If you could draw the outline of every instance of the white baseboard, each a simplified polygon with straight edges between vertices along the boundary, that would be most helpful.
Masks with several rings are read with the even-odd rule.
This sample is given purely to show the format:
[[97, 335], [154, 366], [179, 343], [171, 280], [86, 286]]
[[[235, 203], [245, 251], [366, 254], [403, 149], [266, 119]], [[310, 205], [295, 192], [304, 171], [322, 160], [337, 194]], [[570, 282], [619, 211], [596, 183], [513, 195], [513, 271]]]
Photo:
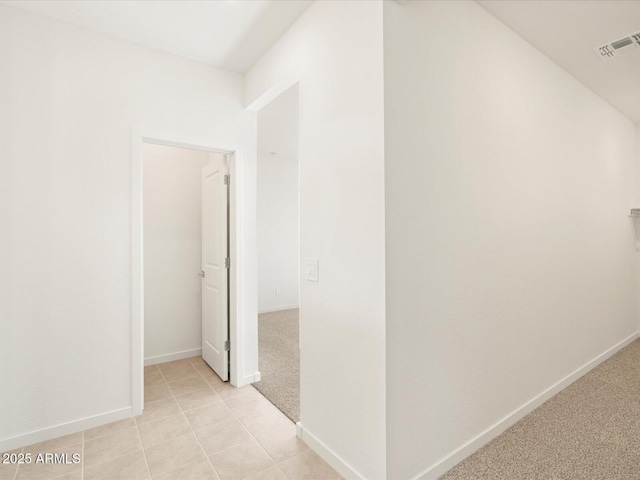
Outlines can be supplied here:
[[144, 360], [144, 365], [147, 366], [188, 358], [197, 356], [201, 356], [202, 352], [201, 348], [196, 349], [188, 350], [173, 353], [146, 358]]
[[240, 379], [238, 384], [237, 387], [239, 388], [253, 383], [258, 382], [261, 380], [261, 373], [259, 372], [255, 372], [254, 374], [248, 375], [245, 376]]
[[293, 304], [289, 305], [285, 305], [273, 307], [269, 307], [260, 309], [258, 309], [258, 314], [275, 312], [284, 310], [295, 309], [299, 308], [299, 304]]
[[543, 392], [515, 410], [471, 440], [419, 474], [412, 480], [429, 480], [436, 479], [495, 438], [562, 390], [612, 356], [635, 340], [640, 337], [640, 332], [636, 332], [577, 369]]
[[313, 434], [303, 427], [302, 423], [299, 421], [296, 425], [296, 435], [303, 440], [309, 447], [347, 480], [360, 480], [366, 477], [357, 472], [354, 468], [345, 461], [334, 452], [324, 443]]
[[132, 417], [132, 408], [128, 407], [122, 409], [84, 418], [70, 422], [34, 431], [9, 438], [0, 441], [0, 452], [3, 452], [30, 445], [62, 436], [78, 432], [95, 427], [127, 418]]

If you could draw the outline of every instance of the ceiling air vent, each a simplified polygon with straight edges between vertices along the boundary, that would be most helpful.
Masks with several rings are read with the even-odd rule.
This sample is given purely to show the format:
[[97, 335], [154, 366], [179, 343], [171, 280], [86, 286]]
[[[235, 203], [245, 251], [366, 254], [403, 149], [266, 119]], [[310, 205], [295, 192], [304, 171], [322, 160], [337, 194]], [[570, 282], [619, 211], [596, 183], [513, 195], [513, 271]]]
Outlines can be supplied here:
[[596, 54], [603, 60], [608, 60], [612, 58], [631, 51], [635, 48], [640, 47], [640, 33], [636, 33], [617, 40], [599, 47], [593, 49]]

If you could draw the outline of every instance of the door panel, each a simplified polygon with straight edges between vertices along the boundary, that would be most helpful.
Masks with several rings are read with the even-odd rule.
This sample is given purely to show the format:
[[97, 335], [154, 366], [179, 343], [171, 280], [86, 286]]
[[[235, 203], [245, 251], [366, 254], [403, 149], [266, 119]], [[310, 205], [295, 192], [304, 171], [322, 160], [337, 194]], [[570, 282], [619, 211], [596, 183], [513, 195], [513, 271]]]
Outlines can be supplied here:
[[212, 162], [202, 170], [202, 270], [204, 274], [202, 281], [202, 357], [224, 381], [228, 380], [228, 353], [225, 349], [225, 343], [228, 339], [228, 270], [224, 263], [228, 255], [228, 237], [227, 233], [228, 211], [228, 203], [227, 186], [224, 180], [226, 172], [226, 157], [219, 154], [211, 154]]

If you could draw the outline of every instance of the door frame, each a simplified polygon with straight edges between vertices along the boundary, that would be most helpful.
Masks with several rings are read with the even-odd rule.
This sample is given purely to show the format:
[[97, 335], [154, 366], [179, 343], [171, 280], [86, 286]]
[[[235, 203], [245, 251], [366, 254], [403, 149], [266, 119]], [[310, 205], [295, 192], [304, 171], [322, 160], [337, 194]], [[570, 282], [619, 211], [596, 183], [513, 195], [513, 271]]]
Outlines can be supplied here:
[[144, 407], [144, 248], [143, 221], [144, 217], [143, 192], [143, 144], [151, 144], [207, 151], [228, 155], [229, 163], [228, 167], [231, 180], [229, 188], [229, 218], [228, 229], [231, 264], [229, 282], [229, 317], [230, 363], [229, 368], [230, 384], [237, 386], [239, 375], [243, 370], [243, 343], [239, 334], [242, 330], [241, 321], [243, 317], [242, 300], [242, 247], [240, 243], [242, 236], [240, 229], [243, 223], [235, 221], [242, 216], [238, 214], [239, 187], [242, 173], [242, 151], [239, 147], [222, 143], [204, 144], [146, 132], [142, 133], [134, 129], [132, 133], [132, 179], [131, 183], [132, 203], [132, 227], [131, 316], [132, 320], [131, 345], [131, 383], [133, 415], [140, 415]]
[[[300, 66], [296, 66], [285, 74], [279, 79], [270, 84], [248, 105], [244, 108], [257, 114], [262, 109], [278, 98], [282, 94], [290, 88], [294, 86], [298, 86], [298, 146], [299, 144], [298, 153], [298, 213], [299, 267], [298, 271], [300, 283], [299, 288], [298, 302], [299, 316], [299, 327], [302, 325], [303, 314], [302, 289], [302, 257], [303, 245], [300, 225], [301, 211], [300, 193], [301, 160], [300, 148], [301, 142], [301, 121], [300, 123], [301, 101], [300, 103], [302, 86]], [[304, 369], [302, 359], [302, 352], [300, 352], [300, 400], [299, 411], [300, 417], [300, 421], [296, 423], [296, 435], [301, 438], [303, 433], [302, 423], [304, 414], [303, 391], [304, 382], [302, 373]], [[256, 312], [255, 321], [257, 326], [258, 320], [258, 300], [256, 296]], [[256, 341], [255, 350], [255, 358], [259, 359], [258, 345]], [[300, 339], [303, 329], [299, 328], [299, 346], [301, 345]], [[256, 283], [258, 278], [257, 267], [256, 269]]]

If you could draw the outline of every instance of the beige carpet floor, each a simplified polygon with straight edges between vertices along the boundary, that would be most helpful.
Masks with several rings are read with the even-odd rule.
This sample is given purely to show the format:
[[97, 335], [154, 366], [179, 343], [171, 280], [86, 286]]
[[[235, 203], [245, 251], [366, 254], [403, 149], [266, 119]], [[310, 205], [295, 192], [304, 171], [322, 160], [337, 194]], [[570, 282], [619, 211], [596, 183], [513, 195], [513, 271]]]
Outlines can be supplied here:
[[299, 329], [299, 309], [291, 309], [275, 312], [260, 314], [258, 322], [259, 356], [259, 370], [261, 374], [261, 381], [254, 384], [256, 389], [288, 417], [295, 422], [299, 422], [300, 388]]
[[494, 440], [441, 477], [446, 480], [489, 479], [542, 479], [571, 480], [575, 479], [632, 480], [640, 479], [640, 340], [637, 340], [594, 370], [569, 386]]

